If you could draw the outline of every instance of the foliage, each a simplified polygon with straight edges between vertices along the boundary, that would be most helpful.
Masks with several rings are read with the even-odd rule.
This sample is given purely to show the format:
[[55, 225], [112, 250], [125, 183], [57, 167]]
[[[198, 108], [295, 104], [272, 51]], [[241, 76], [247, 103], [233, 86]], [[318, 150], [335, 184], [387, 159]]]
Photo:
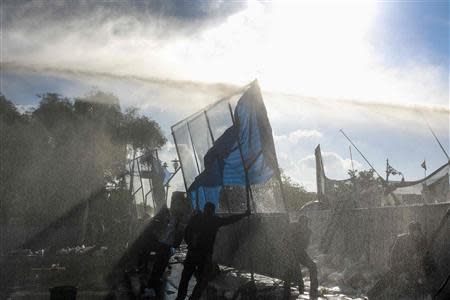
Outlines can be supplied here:
[[4, 96], [0, 94], [0, 120], [3, 124], [7, 124], [9, 125], [15, 122], [20, 120], [22, 117], [17, 110], [14, 104], [6, 99]]
[[121, 177], [125, 171], [127, 144], [132, 143], [135, 147], [150, 148], [160, 148], [166, 141], [158, 124], [146, 116], [140, 116], [137, 110], [122, 112], [120, 108], [119, 99], [111, 94], [96, 91], [82, 98], [70, 99], [57, 94], [51, 93], [41, 95], [39, 106], [28, 115], [21, 115], [10, 101], [0, 94], [0, 142], [1, 148], [0, 169], [2, 204], [2, 220], [12, 216], [24, 219], [31, 223], [47, 223], [90, 197], [104, 187], [106, 182], [112, 179]]
[[160, 134], [161, 128], [160, 130], [159, 124], [145, 116], [139, 116], [137, 108], [132, 107], [126, 110], [124, 116], [124, 124], [122, 134], [123, 139], [135, 149], [154, 149], [159, 148], [166, 143], [166, 138]]
[[334, 208], [339, 208], [343, 205], [348, 208], [361, 207], [373, 207], [380, 206], [383, 193], [382, 185], [379, 180], [374, 175], [374, 170], [367, 170], [359, 171], [349, 170], [348, 173], [350, 177], [350, 180], [344, 181], [335, 181], [332, 190], [332, 194], [334, 199], [330, 199]]
[[287, 206], [287, 210], [292, 212], [293, 211], [299, 211], [302, 206], [311, 201], [316, 200], [316, 193], [308, 192], [306, 190], [303, 186], [296, 182], [282, 171], [281, 172], [281, 177], [283, 186], [283, 190], [285, 199]]

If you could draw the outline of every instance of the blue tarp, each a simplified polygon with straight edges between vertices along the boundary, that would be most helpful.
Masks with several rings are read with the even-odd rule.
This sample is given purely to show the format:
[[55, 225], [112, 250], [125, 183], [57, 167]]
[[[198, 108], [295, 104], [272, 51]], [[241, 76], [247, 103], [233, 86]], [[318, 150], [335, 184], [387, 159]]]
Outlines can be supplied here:
[[271, 127], [258, 85], [254, 81], [238, 101], [234, 111], [234, 125], [228, 128], [214, 143], [204, 157], [204, 171], [198, 175], [188, 189], [190, 195], [193, 202], [193, 206], [202, 209], [207, 200], [219, 206], [220, 193], [223, 186], [242, 186], [266, 183], [277, 171], [277, 165]]

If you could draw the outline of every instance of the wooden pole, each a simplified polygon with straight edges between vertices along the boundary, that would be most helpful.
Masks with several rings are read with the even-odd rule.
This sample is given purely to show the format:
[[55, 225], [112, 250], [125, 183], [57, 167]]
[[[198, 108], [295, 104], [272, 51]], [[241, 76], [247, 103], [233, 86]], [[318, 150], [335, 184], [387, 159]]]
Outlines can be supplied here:
[[425, 165], [424, 172], [424, 180], [427, 176], [426, 170], [427, 172], [426, 165], [426, 159], [424, 158]]
[[134, 187], [134, 173], [135, 163], [136, 151], [134, 147], [134, 145], [132, 149], [133, 153], [133, 156], [131, 165], [130, 176], [130, 194], [133, 195]]
[[[251, 211], [250, 202], [250, 197], [252, 196], [251, 191], [251, 187], [249, 183], [247, 166], [246, 167], [243, 155], [241, 143], [240, 142], [238, 129], [236, 126], [236, 124], [232, 108], [230, 103], [228, 103], [228, 105], [233, 124], [234, 131], [236, 140], [237, 142], [240, 155], [243, 166], [245, 178], [246, 188], [246, 192], [247, 210]], [[254, 283], [254, 268], [253, 261], [251, 253], [249, 257], [250, 261], [250, 264], [251, 282]], [[247, 226], [248, 234], [250, 234], [251, 229], [250, 216], [248, 216], [247, 219]]]
[[349, 146], [349, 150], [351, 161], [352, 171], [355, 172], [353, 160], [352, 155], [351, 146]]
[[445, 149], [436, 135], [431, 127], [422, 112], [422, 117], [427, 125], [428, 128], [437, 142], [447, 159], [448, 161], [449, 163], [450, 161], [450, 157]]
[[143, 182], [141, 174], [140, 163], [141, 162], [137, 161], [137, 166], [139, 177], [141, 188], [141, 192], [142, 196], [143, 206], [144, 213], [145, 215], [147, 205], [145, 197], [144, 188]]
[[389, 168], [389, 162], [387, 158], [386, 160], [386, 182], [388, 182], [389, 176], [390, 175]]

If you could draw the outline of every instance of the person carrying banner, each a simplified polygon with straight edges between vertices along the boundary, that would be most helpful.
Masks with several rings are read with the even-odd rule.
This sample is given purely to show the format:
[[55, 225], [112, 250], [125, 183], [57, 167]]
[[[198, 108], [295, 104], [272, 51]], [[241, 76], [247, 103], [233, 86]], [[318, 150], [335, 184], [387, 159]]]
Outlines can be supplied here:
[[309, 294], [312, 300], [318, 298], [318, 290], [317, 267], [306, 251], [310, 242], [311, 232], [309, 225], [309, 221], [308, 217], [301, 215], [299, 218], [298, 222], [290, 224], [287, 234], [287, 243], [289, 246], [289, 251], [295, 263], [290, 263], [286, 273], [284, 298], [289, 300], [291, 281], [297, 281], [298, 285], [299, 293], [303, 295], [304, 289], [304, 283], [301, 271], [300, 265], [304, 266], [308, 269], [310, 277], [310, 289]]
[[214, 244], [217, 232], [223, 226], [229, 225], [238, 221], [245, 217], [250, 215], [249, 209], [244, 213], [227, 217], [219, 217], [215, 215], [215, 205], [210, 202], [206, 202], [203, 213], [198, 213], [192, 216], [186, 228], [184, 237], [188, 247], [188, 252], [184, 262], [184, 266], [178, 289], [177, 300], [185, 299], [187, 294], [188, 284], [194, 272], [198, 273], [197, 283], [194, 288], [192, 295], [189, 299], [199, 299], [203, 291], [206, 287], [209, 279], [209, 271], [211, 266]]

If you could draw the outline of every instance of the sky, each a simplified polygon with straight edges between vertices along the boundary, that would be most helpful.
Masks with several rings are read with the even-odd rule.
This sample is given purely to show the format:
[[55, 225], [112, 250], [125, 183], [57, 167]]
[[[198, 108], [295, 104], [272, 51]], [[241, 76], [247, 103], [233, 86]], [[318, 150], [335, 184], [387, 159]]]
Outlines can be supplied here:
[[[112, 92], [120, 98], [123, 107], [136, 106], [145, 114], [159, 122], [169, 141], [161, 153], [162, 159], [171, 160], [176, 156], [170, 132], [171, 125], [256, 78], [260, 84], [272, 127], [280, 166], [288, 175], [311, 191], [315, 191], [315, 168], [313, 156], [315, 146], [321, 143], [327, 176], [342, 179], [351, 166], [349, 144], [339, 132], [342, 127], [380, 172], [384, 172], [386, 159], [410, 181], [425, 176], [419, 164], [426, 158], [429, 170], [439, 167], [447, 160], [425, 125], [427, 120], [448, 151], [449, 143], [449, 1], [397, 1], [353, 0], [333, 1], [322, 0], [286, 1], [132, 1], [93, 2], [86, 1], [1, 1], [1, 60], [0, 91], [23, 111], [37, 105], [37, 94], [56, 92], [69, 97], [81, 96], [93, 90]], [[358, 169], [368, 169], [367, 163], [353, 150], [353, 164]], [[173, 189], [183, 188], [181, 177], [173, 182]]]

